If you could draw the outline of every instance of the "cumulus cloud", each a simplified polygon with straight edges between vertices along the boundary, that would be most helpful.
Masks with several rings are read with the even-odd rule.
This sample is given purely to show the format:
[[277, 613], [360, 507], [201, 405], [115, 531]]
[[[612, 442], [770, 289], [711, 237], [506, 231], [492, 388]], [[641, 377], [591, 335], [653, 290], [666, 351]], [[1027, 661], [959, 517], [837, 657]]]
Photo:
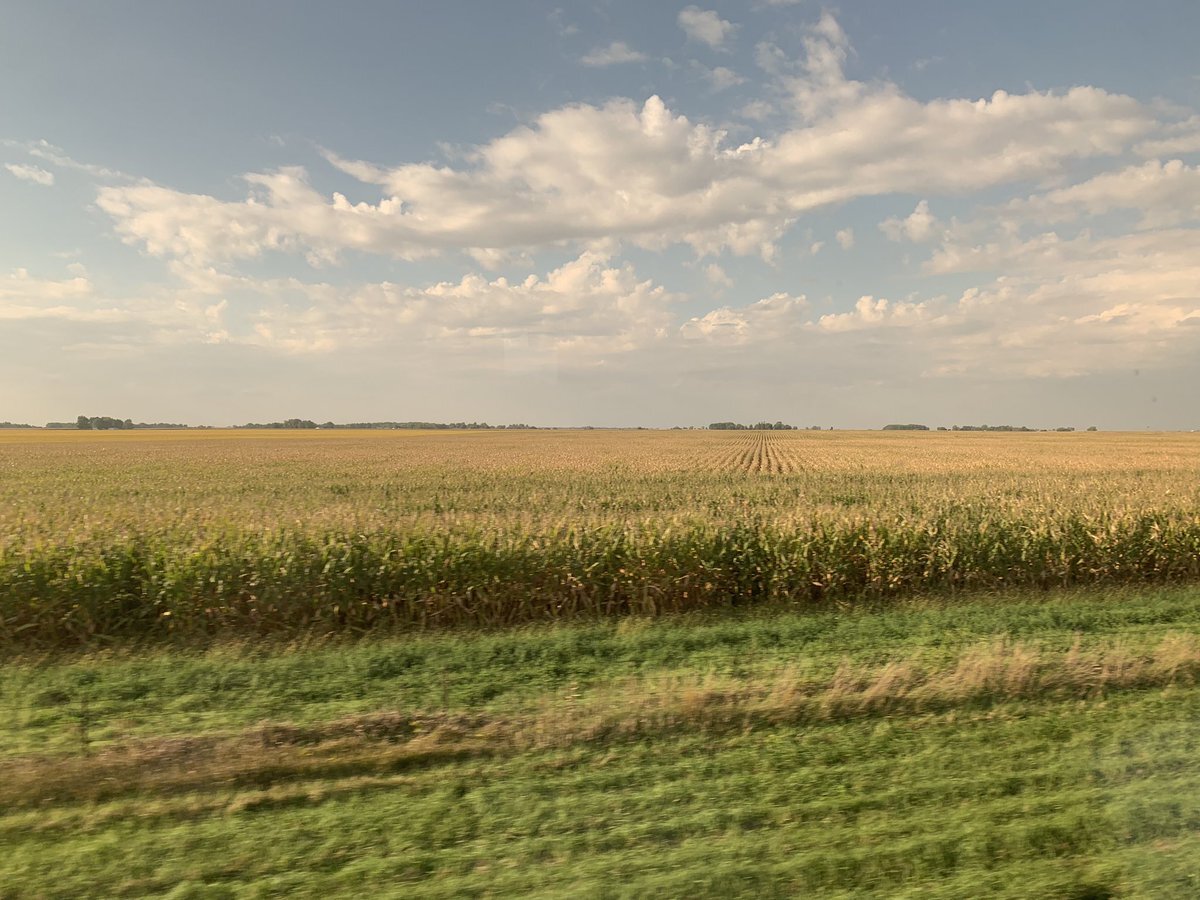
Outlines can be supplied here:
[[44, 186], [53, 186], [55, 182], [54, 174], [37, 166], [21, 164], [5, 164], [5, 168], [14, 176], [25, 181]]
[[452, 355], [463, 360], [475, 353], [502, 355], [508, 347], [519, 346], [524, 366], [552, 364], [560, 368], [587, 367], [640, 349], [649, 351], [674, 328], [673, 306], [681, 299], [636, 273], [630, 264], [613, 262], [606, 254], [588, 251], [546, 272], [515, 279], [468, 274], [459, 279], [418, 286], [383, 281], [336, 284], [286, 277], [260, 278], [187, 265], [173, 266], [175, 281], [126, 295], [103, 295], [86, 277], [38, 278], [21, 269], [0, 277], [0, 321], [48, 321], [99, 325], [130, 351], [168, 345], [235, 344], [285, 354], [386, 353], [403, 346], [405, 355], [432, 367]]
[[956, 247], [954, 234], [947, 232], [928, 269], [940, 273], [1001, 272], [956, 296], [860, 297], [849, 310], [814, 315], [804, 303], [783, 302], [781, 296], [744, 307], [724, 306], [684, 322], [678, 331], [685, 347], [700, 340], [715, 347], [734, 348], [761, 367], [784, 366], [787, 359], [818, 360], [835, 367], [841, 378], [861, 381], [874, 372], [888, 372], [890, 377], [1016, 379], [1067, 378], [1186, 365], [1200, 357], [1200, 264], [1194, 250], [1200, 240], [1200, 228], [1170, 228], [1104, 237], [1084, 233], [1068, 241], [1051, 232], [1024, 238], [999, 225], [989, 242]]
[[92, 286], [86, 277], [78, 276], [68, 279], [48, 279], [35, 277], [24, 268], [18, 268], [7, 274], [0, 276], [0, 310], [7, 309], [10, 313], [17, 304], [23, 304], [28, 308], [50, 304], [57, 304], [91, 296]]
[[419, 287], [384, 282], [343, 286], [286, 279], [259, 280], [209, 273], [208, 291], [241, 298], [248, 329], [232, 333], [229, 339], [295, 354], [404, 345], [408, 353], [427, 354], [431, 361], [439, 352], [467, 352], [517, 341], [531, 364], [566, 355], [561, 364], [582, 364], [656, 343], [669, 331], [671, 305], [676, 299], [663, 288], [638, 277], [630, 265], [612, 264], [603, 253], [586, 252], [541, 276], [533, 274], [517, 281], [469, 274], [460, 279]]
[[1011, 202], [1006, 209], [1021, 216], [1049, 222], [1072, 221], [1085, 215], [1096, 216], [1115, 210], [1133, 210], [1141, 213], [1141, 228], [1151, 228], [1177, 224], [1200, 218], [1200, 167], [1187, 165], [1178, 159], [1163, 163], [1156, 160], [1099, 175], [1078, 184]]
[[1163, 127], [1161, 136], [1138, 143], [1134, 148], [1135, 152], [1144, 157], [1166, 157], [1185, 154], [1200, 153], [1200, 116], [1192, 116], [1185, 120]]
[[[329, 164], [379, 193], [364, 203], [320, 191], [309, 172], [296, 166], [245, 175], [246, 196], [231, 200], [144, 183], [103, 186], [96, 201], [125, 241], [174, 264], [213, 333], [295, 354], [396, 341], [409, 346], [472, 347], [518, 341], [533, 358], [565, 353], [581, 360], [654, 353], [670, 371], [702, 341], [781, 361], [822, 354], [845, 372], [847, 348], [864, 347], [870, 362], [902, 332], [908, 363], [933, 376], [971, 371], [1050, 376], [1098, 370], [1158, 351], [1195, 348], [1198, 273], [1183, 247], [1197, 235], [1177, 227], [1197, 217], [1196, 167], [1155, 160], [1033, 195], [992, 212], [1002, 228], [939, 222], [923, 198], [908, 216], [887, 219], [878, 226], [893, 240], [937, 243], [925, 267], [930, 273], [985, 273], [976, 288], [957, 297], [860, 297], [851, 308], [813, 315], [800, 292], [779, 293], [747, 305], [730, 304], [681, 322], [671, 314], [670, 295], [610, 257], [626, 244], [656, 250], [683, 244], [700, 256], [755, 255], [772, 260], [779, 239], [808, 213], [858, 198], [890, 195], [959, 196], [1012, 183], [1053, 183], [1073, 161], [1125, 154], [1141, 139], [1184, 139], [1184, 132], [1162, 131], [1147, 105], [1092, 87], [971, 99], [915, 100], [890, 82], [856, 82], [844, 74], [852, 47], [835, 19], [827, 14], [805, 33], [803, 56], [794, 60], [774, 45], [760, 45], [756, 57], [778, 88], [757, 112], [783, 124], [775, 131], [737, 142], [721, 127], [689, 119], [658, 98], [562, 106], [445, 162], [387, 165], [325, 153]], [[424, 288], [381, 283], [347, 288], [280, 281], [259, 285], [218, 271], [228, 264], [272, 252], [297, 254], [315, 265], [335, 264], [346, 250], [410, 259], [461, 252], [488, 270], [509, 270], [535, 251], [572, 255], [573, 259], [543, 276], [514, 279], [476, 275]], [[1140, 212], [1148, 244], [1133, 244], [1134, 236], [1065, 240], [1053, 232], [1021, 236], [1022, 223], [1067, 221], [1123, 208]], [[733, 292], [737, 283], [715, 262], [701, 268], [709, 283]], [[834, 236], [844, 250], [855, 246], [854, 229], [846, 227]], [[808, 233], [803, 244], [815, 255], [824, 245]], [[236, 298], [250, 293], [259, 299], [243, 308]], [[1128, 341], [1115, 355], [1105, 342]]]
[[926, 319], [927, 308], [924, 303], [906, 302], [893, 303], [887, 299], [864, 296], [859, 298], [852, 310], [845, 313], [832, 313], [821, 316], [815, 324], [821, 330], [829, 332], [840, 332], [853, 331], [875, 328], [915, 324]]
[[187, 323], [195, 318], [196, 310], [182, 295], [165, 304], [161, 298], [136, 296], [116, 298], [102, 295], [86, 276], [77, 274], [68, 278], [40, 277], [20, 268], [6, 274], [0, 274], [0, 321], [8, 322], [13, 329], [17, 323], [57, 324], [63, 326], [122, 328], [127, 336], [134, 330], [143, 336], [188, 335], [189, 339], [199, 334]]
[[341, 171], [384, 191], [378, 203], [350, 203], [342, 194], [322, 195], [299, 166], [244, 176], [251, 192], [245, 200], [232, 201], [145, 184], [102, 187], [97, 201], [124, 238], [153, 254], [206, 260], [250, 258], [269, 250], [303, 253], [316, 262], [336, 260], [340, 250], [353, 249], [413, 259], [449, 250], [526, 248], [615, 238], [653, 249], [683, 243], [702, 253], [722, 251], [770, 256], [775, 242], [802, 213], [859, 197], [906, 191], [958, 194], [1015, 180], [1048, 176], [1072, 159], [1116, 152], [1151, 125], [1149, 115], [1136, 101], [1092, 88], [1075, 88], [1065, 94], [995, 95], [986, 101], [944, 100], [921, 103], [888, 88], [858, 99], [816, 122], [732, 146], [725, 131], [672, 112], [656, 95], [640, 106], [619, 99], [598, 107], [581, 104], [558, 108], [468, 154], [466, 167], [408, 164], [391, 168], [328, 156]]
[[784, 292], [779, 292], [744, 307], [737, 308], [728, 306], [720, 307], [702, 316], [689, 319], [679, 329], [680, 336], [687, 342], [699, 340], [738, 344], [775, 342], [785, 338], [787, 333], [804, 324], [801, 314], [807, 308], [807, 299], [802, 295], [794, 296]]
[[703, 43], [714, 49], [720, 48], [736, 31], [737, 26], [728, 21], [721, 19], [716, 11], [704, 10], [692, 5], [680, 11], [677, 18], [679, 26], [691, 40]]
[[930, 212], [928, 200], [921, 200], [911, 214], [903, 219], [893, 217], [882, 222], [879, 227], [890, 240], [895, 241], [907, 240], [916, 243], [928, 241], [934, 237], [939, 226], [938, 219]]
[[[928, 356], [936, 372], [949, 375], [983, 371], [1031, 377], [1062, 377], [1161, 366], [1198, 358], [1200, 341], [1194, 326], [1200, 323], [1200, 265], [1193, 250], [1200, 240], [1200, 228], [1166, 227], [1099, 236], [1086, 229], [1068, 239], [1051, 230], [1025, 235], [1023, 225], [1034, 221], [1024, 214], [1019, 220], [989, 217], [946, 230], [924, 269], [935, 274], [996, 273], [994, 280], [967, 291], [956, 301], [932, 299], [924, 304], [925, 322], [942, 330]], [[1046, 215], [1075, 215], [1080, 204], [1107, 211], [1113, 202], [1127, 203], [1129, 178], [1116, 178], [1074, 193], [1070, 187], [1037, 198], [1054, 198], [1034, 211]]]
[[622, 41], [615, 41], [606, 46], [597, 48], [579, 59], [582, 64], [591, 67], [605, 67], [613, 65], [645, 61], [648, 57], [643, 53], [634, 49]]

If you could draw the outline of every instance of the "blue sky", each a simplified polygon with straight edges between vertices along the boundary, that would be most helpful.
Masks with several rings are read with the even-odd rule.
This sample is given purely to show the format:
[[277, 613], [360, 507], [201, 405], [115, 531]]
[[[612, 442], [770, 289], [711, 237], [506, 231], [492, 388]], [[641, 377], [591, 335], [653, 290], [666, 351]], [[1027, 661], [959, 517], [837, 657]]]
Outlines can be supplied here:
[[1154, 428], [1200, 428], [1194, 388], [1200, 383], [1200, 69], [1193, 56], [1200, 6], [1193, 3], [818, 3], [756, 1], [736, 3], [8, 3], [0, 36], [0, 420], [41, 422], [87, 414], [218, 424], [277, 418], [530, 421], [538, 424], [663, 425], [760, 418], [861, 428], [902, 421]]

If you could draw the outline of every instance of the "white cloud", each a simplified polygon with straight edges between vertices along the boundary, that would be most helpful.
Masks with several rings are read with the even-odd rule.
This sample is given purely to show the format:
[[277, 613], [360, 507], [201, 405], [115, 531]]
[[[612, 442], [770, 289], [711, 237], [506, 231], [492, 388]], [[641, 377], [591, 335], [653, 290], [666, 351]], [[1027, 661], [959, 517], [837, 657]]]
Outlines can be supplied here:
[[710, 283], [719, 288], [730, 287], [733, 285], [733, 281], [719, 264], [715, 263], [711, 263], [704, 268], [704, 273], [706, 278]]
[[856, 331], [873, 328], [901, 326], [918, 324], [926, 319], [927, 307], [924, 303], [903, 302], [895, 303], [883, 298], [877, 299], [871, 296], [862, 296], [856, 303], [854, 308], [849, 312], [822, 315], [816, 323], [816, 327], [823, 331], [832, 332]]
[[55, 182], [54, 174], [37, 166], [20, 164], [5, 164], [5, 168], [13, 175], [19, 179], [43, 186], [52, 186]]
[[60, 148], [44, 140], [23, 142], [0, 138], [0, 146], [20, 151], [59, 168], [79, 171], [101, 180], [130, 180], [127, 175], [117, 170], [102, 166], [78, 161], [69, 156]]
[[78, 276], [64, 280], [39, 278], [31, 275], [26, 268], [18, 268], [5, 275], [0, 275], [0, 303], [6, 304], [20, 302], [42, 303], [69, 300], [92, 295], [92, 286], [85, 277]]
[[771, 104], [765, 101], [759, 100], [754, 100], [743, 105], [737, 114], [741, 117], [753, 121], [760, 122], [765, 120], [771, 116], [775, 111]]
[[1166, 157], [1185, 154], [1200, 153], [1200, 116], [1192, 116], [1183, 121], [1175, 123], [1162, 129], [1163, 136], [1141, 142], [1134, 147], [1135, 152], [1144, 157]]
[[993, 282], [968, 291], [955, 303], [936, 304], [945, 333], [929, 354], [941, 374], [993, 371], [997, 376], [1062, 377], [1163, 366], [1195, 359], [1200, 352], [1200, 263], [1193, 249], [1200, 244], [1200, 229], [1166, 228], [1097, 238], [1087, 230], [1068, 240], [1052, 231], [1025, 237], [1013, 222], [987, 217], [991, 232], [983, 242], [969, 239], [983, 223], [947, 231], [925, 268], [932, 273], [1000, 272]]
[[354, 347], [384, 346], [402, 343], [412, 353], [434, 359], [439, 352], [463, 352], [502, 347], [506, 341], [518, 341], [528, 366], [555, 360], [558, 365], [587, 365], [604, 358], [654, 344], [668, 333], [672, 297], [661, 287], [637, 278], [631, 266], [611, 266], [602, 254], [586, 253], [541, 277], [534, 274], [514, 283], [503, 277], [489, 280], [475, 274], [417, 289], [386, 283], [362, 285], [348, 289], [294, 282], [247, 283], [268, 295], [268, 303], [254, 314], [253, 332], [238, 339], [292, 353], [319, 353]]
[[615, 41], [605, 47], [599, 47], [579, 59], [583, 65], [591, 67], [604, 67], [613, 65], [644, 61], [648, 58], [645, 54], [630, 47], [624, 41]]
[[932, 239], [935, 235], [940, 223], [930, 211], [928, 201], [922, 199], [911, 214], [904, 219], [890, 218], [881, 223], [879, 227], [891, 241], [907, 240], [916, 243], [924, 242]]
[[[793, 106], [804, 119], [813, 120], [840, 106], [852, 105], [872, 93], [867, 85], [845, 78], [844, 67], [850, 52], [849, 39], [831, 13], [825, 10], [816, 25], [810, 28], [804, 39], [805, 58], [797, 64], [789, 59], [777, 48], [769, 54], [760, 54], [760, 64], [767, 71], [775, 75], [790, 95]], [[885, 85], [883, 91], [897, 91], [894, 85]]]
[[766, 73], [773, 75], [782, 75], [793, 67], [794, 63], [780, 47], [770, 41], [761, 41], [755, 45], [755, 64]]
[[717, 67], [705, 70], [705, 76], [714, 90], [721, 91], [745, 83], [746, 79], [727, 67]]
[[[1040, 258], [1027, 270], [1013, 268], [1003, 277], [953, 298], [859, 298], [851, 310], [812, 317], [804, 305], [781, 304], [768, 312], [758, 307], [723, 307], [685, 322], [679, 330], [685, 345], [703, 340], [707, 346], [736, 348], [742, 361], [753, 360], [756, 372], [796, 371], [797, 365], [836, 382], [865, 384], [875, 375], [893, 380], [975, 377], [989, 380], [1067, 378], [1186, 365], [1200, 355], [1200, 265], [1191, 251], [1199, 234], [1192, 231], [1133, 236], [1092, 244], [1084, 242], [1052, 261]], [[1022, 259], [1021, 248], [1013, 247], [1012, 260]], [[655, 352], [670, 357], [672, 349], [660, 347]]]
[[219, 320], [224, 301], [214, 303], [188, 284], [141, 289], [125, 295], [105, 295], [84, 275], [63, 279], [34, 277], [22, 268], [6, 276], [0, 274], [0, 321], [11, 321], [13, 332], [20, 324], [37, 323], [34, 333], [41, 340], [50, 340], [49, 350], [69, 353], [73, 359], [122, 356], [126, 359], [153, 348], [192, 346], [220, 342], [228, 337]]
[[731, 22], [721, 19], [716, 11], [700, 9], [692, 4], [679, 12], [677, 19], [678, 24], [690, 40], [704, 43], [715, 49], [719, 48], [731, 37], [738, 27]]
[[380, 189], [379, 201], [352, 203], [340, 194], [325, 195], [313, 186], [305, 169], [292, 167], [244, 176], [250, 195], [235, 202], [149, 184], [102, 187], [97, 200], [124, 239], [154, 255], [202, 264], [255, 257], [269, 251], [301, 254], [315, 264], [335, 263], [344, 249], [414, 260], [454, 250], [486, 260], [535, 248], [592, 246], [598, 241], [620, 241], [655, 250], [682, 243], [705, 255], [723, 252], [772, 258], [777, 240], [804, 213], [852, 199], [901, 192], [959, 195], [1005, 183], [1054, 176], [1071, 160], [1119, 153], [1154, 126], [1154, 118], [1138, 101], [1086, 86], [1063, 93], [997, 94], [982, 100], [942, 99], [924, 103], [904, 95], [896, 85], [849, 82], [841, 71], [849, 45], [835, 19], [826, 15], [806, 34], [806, 57], [798, 64], [780, 60], [780, 84], [799, 120], [776, 134], [734, 144], [725, 131], [674, 112], [656, 95], [639, 105], [627, 100], [563, 106], [461, 155], [457, 164], [402, 164], [391, 168], [328, 154], [329, 161], [346, 174]]
[[221, 343], [251, 346], [287, 354], [326, 354], [340, 351], [388, 353], [401, 346], [406, 356], [428, 367], [481, 352], [495, 362], [510, 346], [520, 345], [520, 359], [505, 364], [532, 367], [549, 364], [562, 368], [584, 367], [662, 342], [673, 327], [671, 309], [679, 298], [636, 274], [630, 265], [612, 262], [602, 253], [586, 252], [541, 276], [533, 274], [516, 280], [468, 274], [458, 280], [413, 287], [385, 281], [339, 285], [288, 278], [257, 278], [183, 265], [173, 267], [178, 281], [129, 296], [103, 296], [87, 278], [40, 279], [23, 270], [0, 276], [0, 321], [50, 320], [106, 326], [106, 339], [129, 349]]
[[573, 23], [566, 21], [566, 12], [561, 8], [555, 8], [548, 14], [548, 20], [560, 36], [565, 37], [572, 36], [580, 32], [579, 26]]
[[852, 228], [845, 228], [836, 232], [835, 237], [838, 244], [844, 250], [848, 250], [854, 247], [855, 243], [855, 236]]
[[738, 344], [774, 342], [786, 337], [786, 333], [803, 324], [802, 313], [807, 308], [807, 300], [803, 295], [793, 296], [782, 291], [744, 307], [736, 308], [724, 306], [699, 317], [692, 317], [680, 327], [679, 333], [686, 343], [699, 340]]
[[1104, 173], [1080, 183], [1010, 203], [1005, 209], [1033, 219], [1052, 222], [1072, 221], [1084, 215], [1097, 216], [1116, 210], [1134, 210], [1141, 213], [1141, 227], [1148, 228], [1167, 226], [1200, 218], [1200, 166], [1188, 166], [1178, 159], [1164, 163], [1154, 160], [1140, 165]]

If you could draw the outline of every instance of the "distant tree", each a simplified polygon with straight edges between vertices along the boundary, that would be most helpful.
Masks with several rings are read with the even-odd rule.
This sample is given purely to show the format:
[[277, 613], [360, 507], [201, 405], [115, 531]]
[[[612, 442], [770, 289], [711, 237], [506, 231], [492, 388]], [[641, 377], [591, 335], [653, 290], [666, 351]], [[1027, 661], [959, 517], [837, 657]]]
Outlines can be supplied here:
[[1093, 425], [1094, 426], [1089, 426], [1087, 429], [1088, 432], [1094, 432], [1099, 431], [1097, 427]]
[[963, 426], [953, 426], [951, 430], [956, 431], [962, 431], [1003, 432], [1032, 432], [1036, 430], [1025, 426], [1001, 425], [994, 426], [985, 424], [976, 426], [969, 425]]
[[925, 425], [915, 424], [890, 424], [884, 426], [883, 430], [894, 430], [917, 431], [928, 431], [929, 427]]
[[88, 419], [91, 428], [98, 430], [122, 430], [133, 427], [132, 421], [118, 419], [106, 416], [93, 416]]
[[713, 423], [706, 427], [711, 430], [795, 430], [795, 426], [788, 425], [778, 421], [774, 423], [765, 421], [761, 421], [749, 426], [734, 422], [719, 422]]
[[89, 417], [80, 414], [77, 418], [76, 427], [81, 430], [90, 430], [93, 428], [92, 423]]

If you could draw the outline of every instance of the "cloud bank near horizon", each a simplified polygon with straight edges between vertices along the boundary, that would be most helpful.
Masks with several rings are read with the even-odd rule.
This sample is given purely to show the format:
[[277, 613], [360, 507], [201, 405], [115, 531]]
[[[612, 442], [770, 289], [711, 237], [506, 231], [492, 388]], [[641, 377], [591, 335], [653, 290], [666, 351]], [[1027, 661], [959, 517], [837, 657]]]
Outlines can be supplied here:
[[[326, 135], [317, 169], [299, 162], [229, 175], [223, 190], [194, 191], [83, 162], [48, 143], [4, 141], [7, 174], [32, 190], [59, 192], [70, 178], [90, 186], [93, 219], [156, 275], [134, 285], [105, 272], [14, 269], [0, 275], [0, 319], [10, 338], [11, 364], [27, 376], [50, 348], [110, 361], [115, 350], [202, 359], [207, 348], [236, 348], [248, 378], [274, 360], [289, 371], [343, 370], [352, 359], [375, 373], [400, 354], [404, 379], [442, 370], [447, 392], [436, 401], [457, 414], [471, 385], [496, 378], [539, 384], [525, 396], [550, 414], [588, 396], [598, 423], [647, 421], [673, 405], [686, 420], [715, 396], [726, 404], [757, 389], [777, 407], [792, 397], [827, 397], [827, 418], [854, 390], [875, 395], [851, 414], [858, 417], [906, 395], [963, 406], [973, 391], [1147, 371], [1195, 372], [1200, 355], [1200, 164], [1200, 118], [1188, 110], [1091, 86], [920, 100], [889, 78], [857, 79], [847, 74], [854, 45], [828, 11], [807, 24], [793, 53], [765, 35], [753, 46], [755, 96], [746, 101], [748, 73], [710, 64], [748, 36], [746, 25], [690, 5], [678, 11], [677, 24], [717, 98], [732, 85], [744, 95], [703, 115], [690, 115], [657, 94], [561, 104], [436, 162], [357, 159]], [[679, 65], [615, 39], [578, 58], [584, 67]], [[880, 243], [904, 254], [898, 277], [859, 277]], [[418, 269], [426, 264], [455, 277], [405, 281], [368, 277], [374, 266]], [[846, 268], [837, 297], [810, 285], [819, 256]], [[662, 385], [672, 402], [628, 408], [646, 385]]]

